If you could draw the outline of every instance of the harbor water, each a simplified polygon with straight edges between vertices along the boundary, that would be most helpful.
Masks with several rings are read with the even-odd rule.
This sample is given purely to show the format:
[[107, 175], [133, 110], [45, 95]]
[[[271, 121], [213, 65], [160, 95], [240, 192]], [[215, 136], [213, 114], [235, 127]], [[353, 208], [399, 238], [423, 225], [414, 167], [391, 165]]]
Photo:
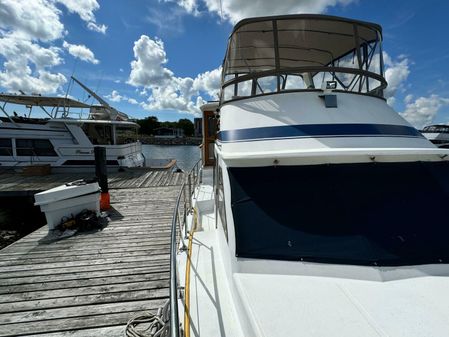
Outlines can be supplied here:
[[153, 159], [166, 159], [168, 158], [177, 160], [177, 166], [184, 171], [188, 172], [195, 164], [200, 158], [200, 147], [193, 145], [151, 145], [144, 144], [142, 147], [142, 151], [146, 158]]

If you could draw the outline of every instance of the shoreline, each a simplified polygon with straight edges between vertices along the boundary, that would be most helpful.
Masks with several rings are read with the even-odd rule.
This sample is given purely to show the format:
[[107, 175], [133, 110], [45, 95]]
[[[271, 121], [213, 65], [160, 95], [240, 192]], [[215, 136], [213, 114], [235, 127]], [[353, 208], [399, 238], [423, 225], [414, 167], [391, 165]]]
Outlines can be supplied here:
[[199, 146], [202, 142], [202, 138], [200, 137], [190, 137], [168, 138], [163, 138], [151, 136], [143, 135], [139, 135], [139, 139], [142, 144], [149, 145], [194, 145]]

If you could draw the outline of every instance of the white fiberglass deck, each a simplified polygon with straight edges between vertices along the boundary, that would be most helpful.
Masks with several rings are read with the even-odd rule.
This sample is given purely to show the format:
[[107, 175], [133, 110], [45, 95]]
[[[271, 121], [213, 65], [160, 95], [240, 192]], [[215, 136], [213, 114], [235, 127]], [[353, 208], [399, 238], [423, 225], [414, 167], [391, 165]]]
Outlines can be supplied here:
[[[191, 336], [223, 336], [236, 337], [243, 336], [238, 321], [237, 313], [234, 309], [220, 253], [217, 248], [214, 207], [213, 200], [212, 169], [204, 169], [203, 174], [203, 182], [197, 191], [195, 204], [198, 215], [198, 226], [193, 237], [191, 255], [190, 288], [190, 318]], [[184, 251], [180, 265], [180, 280], [184, 283], [185, 277], [185, 256]]]
[[[433, 265], [386, 267], [344, 265], [293, 261], [284, 261], [238, 258], [232, 270], [226, 268], [226, 242], [220, 239], [219, 230], [215, 228], [214, 195], [211, 181], [212, 171], [205, 169], [203, 183], [197, 191], [196, 206], [199, 225], [194, 233], [192, 242], [189, 290], [190, 298], [189, 307], [190, 329], [191, 336], [243, 336], [247, 337], [298, 336], [333, 337], [337, 331], [337, 336], [354, 337], [365, 336], [376, 337], [446, 337], [449, 330], [449, 270], [447, 265]], [[180, 278], [182, 286], [185, 279], [185, 252], [180, 252]]]

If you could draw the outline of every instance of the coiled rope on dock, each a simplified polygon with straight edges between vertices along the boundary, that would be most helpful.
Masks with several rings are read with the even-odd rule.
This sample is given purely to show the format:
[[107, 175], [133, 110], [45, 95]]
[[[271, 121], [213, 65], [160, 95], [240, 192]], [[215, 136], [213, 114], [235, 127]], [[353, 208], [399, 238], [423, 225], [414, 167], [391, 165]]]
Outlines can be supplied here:
[[167, 301], [162, 308], [159, 308], [156, 314], [150, 312], [146, 312], [138, 315], [129, 320], [125, 328], [125, 337], [169, 337], [169, 329], [170, 325], [168, 324], [169, 318], [169, 311], [170, 307], [169, 305], [170, 301]]

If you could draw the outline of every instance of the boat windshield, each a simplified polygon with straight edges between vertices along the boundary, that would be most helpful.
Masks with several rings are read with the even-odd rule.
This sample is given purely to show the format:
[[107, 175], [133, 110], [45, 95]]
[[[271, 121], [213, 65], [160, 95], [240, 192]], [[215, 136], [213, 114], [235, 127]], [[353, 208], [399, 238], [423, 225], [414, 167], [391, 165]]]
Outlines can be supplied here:
[[449, 263], [449, 229], [447, 217], [444, 213], [449, 203], [449, 162], [409, 162], [405, 163], [384, 163], [330, 164], [326, 165], [228, 168], [231, 186], [231, 207], [235, 227], [236, 253], [239, 257], [363, 265], [393, 266], [438, 263]]
[[382, 97], [386, 82], [383, 76], [383, 65], [381, 43], [381, 27], [374, 24], [327, 16], [313, 15], [297, 15], [280, 17], [247, 19], [237, 24], [230, 38], [223, 67], [222, 90], [222, 101], [228, 101], [234, 99], [277, 92], [304, 90], [333, 89], [368, 94]]
[[443, 125], [430, 125], [432, 126], [427, 126], [423, 128], [422, 132], [433, 133], [449, 133], [449, 126]]

